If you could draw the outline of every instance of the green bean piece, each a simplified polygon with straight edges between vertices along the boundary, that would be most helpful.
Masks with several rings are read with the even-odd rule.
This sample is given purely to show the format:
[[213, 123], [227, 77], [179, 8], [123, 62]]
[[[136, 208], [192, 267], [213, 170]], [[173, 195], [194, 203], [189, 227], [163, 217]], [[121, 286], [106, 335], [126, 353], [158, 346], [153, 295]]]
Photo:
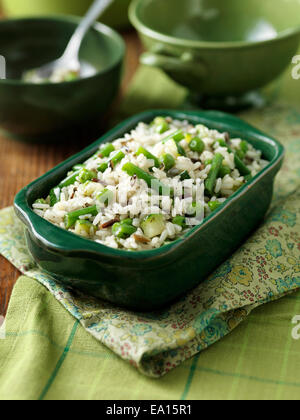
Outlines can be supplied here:
[[216, 183], [218, 175], [224, 159], [223, 155], [220, 154], [220, 153], [216, 153], [214, 157], [212, 162], [211, 169], [205, 182], [205, 187], [206, 191], [209, 195], [213, 196]]
[[164, 139], [162, 141], [163, 144], [167, 143], [170, 140], [174, 140], [176, 143], [179, 142], [185, 138], [184, 134], [183, 134], [182, 130], [177, 130]]
[[172, 223], [182, 227], [184, 230], [187, 227], [186, 222], [186, 218], [182, 216], [177, 216], [172, 219]]
[[74, 184], [75, 183], [80, 172], [80, 170], [77, 170], [71, 174], [60, 183], [59, 186], [61, 188], [67, 187]]
[[166, 118], [160, 117], [156, 117], [153, 123], [156, 127], [156, 129], [157, 133], [162, 134], [169, 130], [169, 125], [165, 119]]
[[218, 201], [210, 201], [209, 203], [208, 201], [208, 205], [210, 209], [212, 212], [216, 210], [221, 206], [221, 203]]
[[137, 230], [134, 226], [124, 223], [115, 223], [112, 227], [112, 232], [114, 236], [120, 239], [125, 239], [129, 237], [137, 231]]
[[98, 213], [97, 206], [92, 206], [86, 208], [74, 211], [69, 213], [65, 216], [64, 221], [66, 229], [69, 229], [74, 226], [77, 220], [79, 220], [80, 217], [83, 216], [91, 214], [91, 216], [96, 216]]
[[151, 153], [149, 151], [142, 147], [139, 147], [139, 148], [136, 153], [137, 156], [141, 155], [141, 154], [145, 156], [147, 159], [152, 160], [154, 161], [154, 165], [157, 169], [158, 168], [160, 167], [160, 163], [158, 158]]
[[212, 164], [212, 159], [207, 159], [204, 164], [206, 165], [204, 166], [207, 166]]
[[79, 182], [82, 184], [95, 178], [97, 175], [96, 173], [85, 168], [84, 168], [80, 170], [78, 177]]
[[222, 178], [224, 178], [226, 175], [230, 175], [231, 173], [231, 168], [227, 165], [222, 165], [219, 172], [218, 176]]
[[121, 162], [125, 156], [125, 154], [121, 151], [117, 151], [108, 162], [104, 163], [103, 163], [98, 167], [98, 171], [103, 173], [109, 166], [109, 164], [114, 168], [117, 164]]
[[159, 180], [153, 176], [149, 174], [133, 164], [129, 162], [128, 162], [122, 168], [124, 172], [125, 172], [130, 176], [138, 176], [136, 177], [143, 180], [147, 183], [148, 187], [153, 189], [157, 191], [160, 195], [172, 195], [175, 193], [172, 189], [165, 185]]
[[100, 192], [96, 199], [100, 204], [108, 205], [113, 201], [114, 197], [114, 193], [110, 190], [106, 188]]
[[247, 141], [243, 140], [242, 142], [241, 140], [240, 148], [242, 152], [246, 155], [249, 149], [249, 146]]
[[202, 154], [205, 148], [205, 145], [203, 141], [199, 137], [195, 137], [190, 141], [189, 146], [189, 147], [192, 151], [197, 152], [200, 154]]
[[108, 168], [108, 163], [103, 163], [99, 165], [97, 169], [99, 170], [97, 171], [104, 173]]
[[174, 157], [170, 154], [165, 154], [161, 156], [160, 161], [163, 166], [164, 166], [164, 170], [167, 172], [175, 166], [175, 161]]
[[51, 189], [50, 194], [50, 206], [53, 207], [58, 201], [59, 203], [60, 197], [61, 189], [58, 187], [54, 187], [56, 188]]
[[180, 178], [181, 181], [191, 179], [191, 178], [188, 171], [185, 170], [185, 171], [181, 173]]
[[229, 152], [234, 154], [234, 156], [235, 164], [241, 175], [249, 175], [251, 172], [240, 158], [236, 152], [234, 152], [226, 142], [224, 139], [218, 139], [217, 142], [219, 143], [221, 147], [226, 147]]
[[41, 198], [42, 199], [38, 199], [33, 203], [36, 204], [47, 204], [46, 200], [45, 200]]
[[110, 143], [109, 143], [101, 149], [99, 155], [99, 157], [103, 158], [108, 157], [109, 157], [111, 153], [115, 151], [115, 147]]

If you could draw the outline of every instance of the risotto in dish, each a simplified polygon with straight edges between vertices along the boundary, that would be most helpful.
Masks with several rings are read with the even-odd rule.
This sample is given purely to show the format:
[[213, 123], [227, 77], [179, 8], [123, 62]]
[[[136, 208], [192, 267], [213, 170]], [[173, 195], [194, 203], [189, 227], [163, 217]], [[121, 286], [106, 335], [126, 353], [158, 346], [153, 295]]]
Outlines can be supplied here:
[[222, 133], [202, 125], [193, 125], [186, 121], [181, 121], [166, 117], [158, 117], [151, 124], [141, 123], [129, 133], [111, 143], [103, 144], [95, 155], [82, 164], [75, 166], [61, 183], [50, 191], [48, 197], [39, 199], [33, 204], [33, 209], [37, 214], [55, 225], [74, 233], [112, 248], [134, 251], [155, 249], [177, 239], [193, 226], [218, 209], [230, 196], [259, 172], [269, 163], [262, 158], [262, 153], [246, 141], [238, 138], [230, 138], [229, 133]]

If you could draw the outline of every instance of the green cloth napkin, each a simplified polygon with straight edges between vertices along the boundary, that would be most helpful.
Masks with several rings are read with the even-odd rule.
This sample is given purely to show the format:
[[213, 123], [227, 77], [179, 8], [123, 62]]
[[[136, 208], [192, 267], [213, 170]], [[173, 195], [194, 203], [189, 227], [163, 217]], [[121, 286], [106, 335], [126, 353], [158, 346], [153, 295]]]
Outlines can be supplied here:
[[[300, 109], [280, 103], [259, 111], [253, 111], [245, 115], [247, 120], [280, 139], [287, 147], [287, 159], [283, 170], [277, 180], [275, 199], [272, 210], [263, 226], [224, 264], [203, 284], [175, 305], [159, 313], [137, 314], [116, 308], [106, 303], [101, 303], [63, 289], [42, 274], [33, 263], [24, 244], [22, 230], [10, 209], [3, 210], [0, 216], [0, 251], [28, 276], [18, 281], [8, 313], [6, 329], [7, 337], [0, 345], [0, 356], [5, 365], [0, 367], [1, 374], [0, 397], [7, 394], [11, 398], [16, 395], [11, 391], [5, 394], [4, 389], [18, 389], [19, 398], [57, 397], [76, 398], [77, 393], [71, 390], [77, 375], [81, 378], [80, 387], [83, 399], [102, 391], [101, 397], [106, 398], [106, 391], [112, 391], [114, 380], [105, 374], [106, 364], [116, 374], [115, 381], [123, 381], [124, 371], [130, 378], [124, 390], [120, 389], [109, 397], [122, 398], [199, 398], [248, 397], [241, 393], [241, 381], [250, 391], [249, 397], [267, 396], [273, 386], [279, 398], [289, 392], [298, 394], [298, 369], [290, 369], [290, 361], [293, 357], [292, 318], [296, 314], [298, 295], [286, 297], [276, 305], [268, 305], [254, 315], [248, 315], [257, 307], [300, 288], [300, 268], [299, 261], [300, 239], [299, 204], [300, 200], [299, 185], [300, 166], [299, 161]], [[186, 92], [168, 80], [161, 72], [142, 68], [137, 74], [130, 93], [122, 108], [123, 115], [139, 110], [157, 107], [177, 107], [186, 98]], [[170, 374], [159, 382], [140, 377], [138, 381], [133, 370], [118, 360], [95, 340], [100, 341], [147, 376], [158, 377], [181, 365]], [[68, 315], [38, 283], [28, 278], [40, 280], [77, 320], [71, 323]], [[93, 394], [89, 394], [90, 378], [98, 362], [101, 375]], [[32, 359], [47, 378], [34, 376], [35, 367], [27, 363], [30, 358], [24, 349], [33, 355], [36, 351], [41, 356]], [[43, 310], [28, 300], [28, 288], [42, 299]], [[12, 361], [31, 375], [17, 381]], [[225, 386], [212, 394], [214, 376], [221, 382], [234, 384], [232, 388]], [[258, 320], [257, 313], [263, 314], [271, 310], [274, 321], [266, 325], [264, 319]], [[92, 354], [109, 354], [113, 360], [102, 364]], [[211, 381], [211, 387], [206, 389], [194, 380], [198, 376]], [[236, 331], [206, 352], [201, 352], [224, 337], [246, 319]], [[246, 328], [248, 333], [231, 346], [230, 342]], [[91, 345], [92, 352], [83, 350], [82, 335]], [[83, 352], [85, 356], [85, 371], [90, 373], [86, 379], [80, 365]], [[72, 353], [73, 340], [81, 342], [81, 349]], [[271, 361], [282, 367], [276, 374], [269, 365]], [[41, 393], [30, 391], [27, 385], [32, 383]], [[200, 351], [199, 355], [190, 362], [183, 362]], [[211, 365], [202, 365], [213, 354]], [[20, 312], [25, 315], [23, 321], [19, 319]], [[265, 356], [257, 359], [257, 352]], [[85, 328], [78, 328], [79, 321]], [[251, 319], [257, 319], [252, 327]], [[51, 311], [52, 305], [59, 309]], [[215, 354], [218, 347], [221, 354]], [[169, 384], [166, 390], [163, 384]], [[203, 393], [197, 396], [197, 390]]]

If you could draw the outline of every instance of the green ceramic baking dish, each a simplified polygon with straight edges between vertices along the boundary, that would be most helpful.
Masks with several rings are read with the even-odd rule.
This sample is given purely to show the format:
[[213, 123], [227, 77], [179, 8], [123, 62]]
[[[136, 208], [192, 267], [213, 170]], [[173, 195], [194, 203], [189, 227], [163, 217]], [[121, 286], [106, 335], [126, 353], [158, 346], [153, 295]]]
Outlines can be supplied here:
[[[277, 141], [237, 118], [220, 112], [170, 111], [157, 110], [143, 113], [126, 120], [80, 153], [72, 157], [26, 187], [15, 197], [15, 207], [17, 215], [24, 222], [28, 247], [34, 259], [44, 272], [65, 286], [77, 289], [88, 294], [134, 310], [146, 311], [159, 308], [173, 301], [200, 283], [219, 265], [234, 252], [263, 219], [270, 205], [273, 193], [274, 178], [280, 169], [284, 158], [284, 149]], [[112, 141], [122, 136], [133, 128], [141, 121], [149, 122], [159, 115], [169, 116], [179, 119], [187, 119], [194, 124], [205, 124], [211, 128], [229, 132], [231, 136], [244, 138], [258, 149], [262, 150], [264, 158], [270, 161], [267, 167], [250, 182], [240, 189], [214, 213], [205, 219], [201, 225], [195, 227], [179, 240], [155, 250], [138, 252], [115, 250], [80, 237], [56, 227], [34, 213], [31, 209], [31, 205], [37, 198], [47, 195], [50, 189], [55, 186], [74, 165], [84, 161], [95, 153], [101, 143]]]

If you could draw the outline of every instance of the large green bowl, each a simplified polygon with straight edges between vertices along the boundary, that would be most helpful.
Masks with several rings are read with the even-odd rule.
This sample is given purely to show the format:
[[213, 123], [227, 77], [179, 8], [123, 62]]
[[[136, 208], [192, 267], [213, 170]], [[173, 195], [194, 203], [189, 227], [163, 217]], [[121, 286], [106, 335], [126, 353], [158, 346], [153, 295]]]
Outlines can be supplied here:
[[[81, 16], [85, 14], [88, 8], [94, 0], [3, 0], [1, 1], [5, 14], [9, 17], [24, 17], [40, 15], [55, 15], [60, 14]], [[113, 3], [101, 18], [101, 22], [108, 25], [119, 28], [126, 28], [129, 24], [128, 15], [127, 11], [131, 0], [115, 0]]]
[[[22, 190], [15, 199], [15, 207], [17, 214], [25, 224], [28, 247], [37, 264], [49, 275], [66, 286], [76, 288], [90, 295], [130, 308], [145, 311], [161, 307], [172, 301], [200, 283], [220, 264], [236, 250], [239, 246], [260, 223], [268, 209], [272, 198], [274, 179], [282, 164], [284, 154], [283, 147], [275, 140], [237, 118], [224, 113], [210, 112], [151, 111], [133, 117], [121, 124], [83, 151], [58, 166]], [[154, 250], [137, 252], [112, 249], [98, 243], [80, 237], [53, 225], [33, 212], [31, 208], [32, 204], [37, 198], [47, 195], [52, 187], [56, 186], [65, 175], [74, 165], [82, 162], [95, 153], [101, 143], [112, 141], [123, 136], [131, 130], [141, 121], [149, 122], [159, 115], [170, 116], [177, 119], [186, 119], [195, 124], [204, 124], [217, 130], [230, 132], [231, 136], [244, 138], [263, 152], [263, 156], [270, 162], [260, 173], [228, 199], [218, 210], [204, 220], [202, 224], [195, 227], [177, 241]]]
[[66, 83], [35, 85], [21, 81], [22, 71], [39, 66], [61, 56], [71, 35], [79, 23], [79, 18], [63, 17], [51, 18], [32, 18], [0, 21], [0, 54], [6, 58], [7, 66], [7, 80], [0, 80], [0, 128], [12, 135], [25, 140], [59, 139], [63, 137], [65, 133], [76, 132], [78, 128], [91, 126], [100, 120], [112, 103], [119, 89], [125, 52], [125, 48], [122, 38], [113, 30], [101, 24], [97, 24], [90, 30], [83, 43], [80, 54], [80, 58], [94, 66], [97, 71], [94, 76]]
[[142, 64], [159, 67], [175, 80], [195, 92], [213, 96], [238, 96], [264, 86], [279, 76], [291, 62], [298, 48], [300, 40], [300, 2], [296, 0], [184, 0], [134, 0], [130, 8], [130, 19], [138, 31], [148, 52], [141, 56]]

